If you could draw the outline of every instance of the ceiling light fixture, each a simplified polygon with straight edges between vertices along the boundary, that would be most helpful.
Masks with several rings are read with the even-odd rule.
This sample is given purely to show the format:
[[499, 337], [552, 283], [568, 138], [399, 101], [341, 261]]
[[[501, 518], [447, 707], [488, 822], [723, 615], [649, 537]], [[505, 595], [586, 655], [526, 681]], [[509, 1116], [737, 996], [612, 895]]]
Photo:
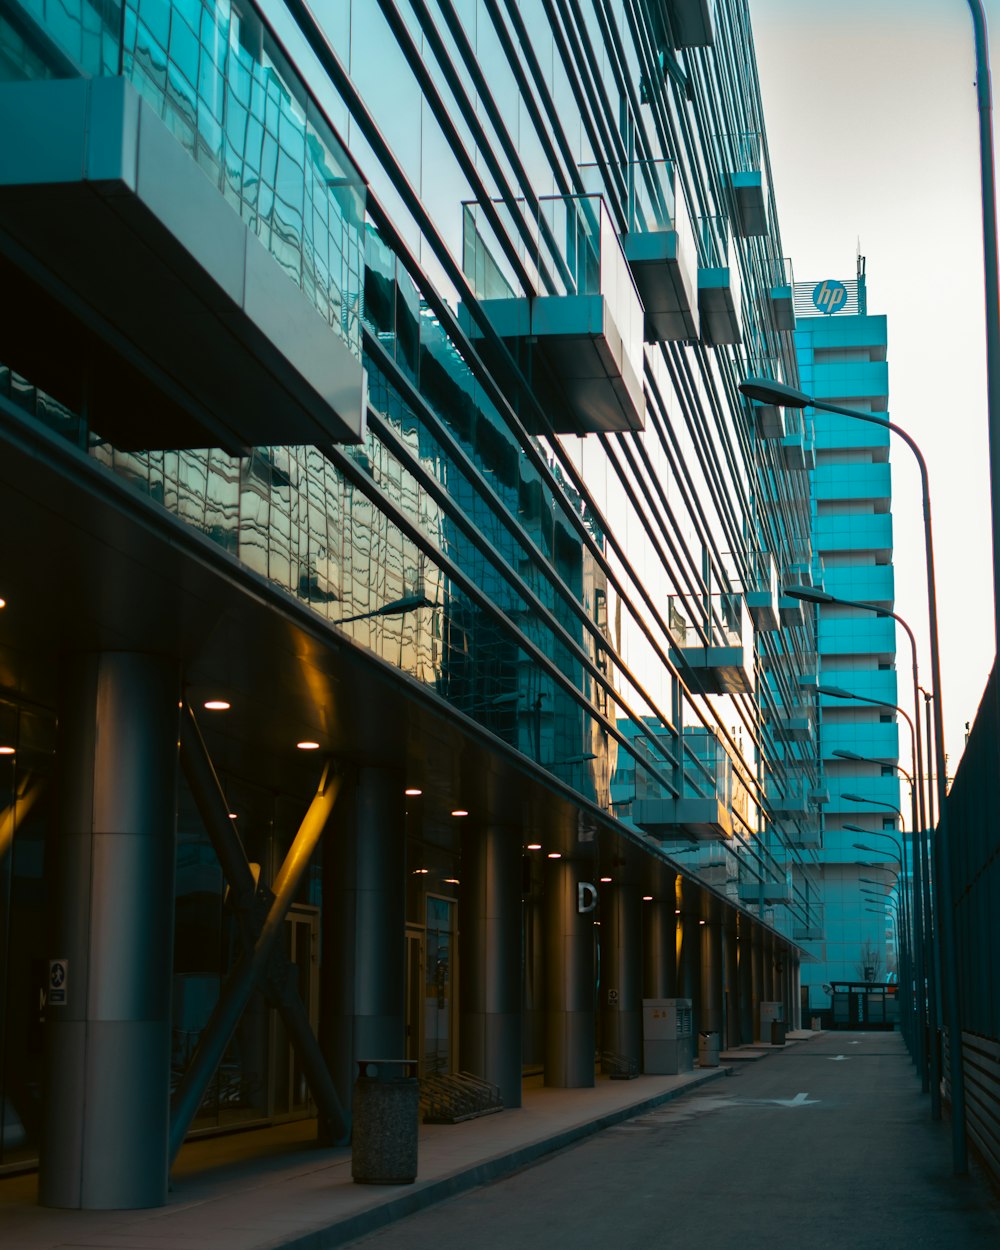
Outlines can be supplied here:
[[653, 901], [653, 895], [642, 895], [642, 901], [646, 902]]
[[562, 858], [561, 853], [557, 852], [550, 852], [547, 857], [554, 860]]
[[422, 796], [422, 789], [414, 787], [409, 787], [404, 790], [404, 795], [410, 797]]
[[297, 749], [307, 751], [318, 750], [320, 745], [318, 742], [307, 740], [296, 742]]
[[0, 747], [0, 755], [13, 755], [17, 752], [15, 746], [5, 745]]
[[526, 846], [527, 851], [537, 851], [542, 849], [542, 845], [538, 843], [531, 843]]
[[458, 818], [467, 817], [469, 814], [468, 810], [460, 808], [452, 810], [451, 815]]
[[225, 711], [231, 709], [231, 702], [221, 699], [212, 699], [204, 702], [203, 706], [206, 710], [213, 711]]

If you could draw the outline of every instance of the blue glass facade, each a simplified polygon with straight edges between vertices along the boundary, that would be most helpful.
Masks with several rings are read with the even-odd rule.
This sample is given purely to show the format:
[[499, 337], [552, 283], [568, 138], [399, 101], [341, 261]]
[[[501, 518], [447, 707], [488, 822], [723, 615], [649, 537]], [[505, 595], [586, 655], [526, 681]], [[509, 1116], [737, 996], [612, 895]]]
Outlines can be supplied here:
[[[287, 279], [310, 307], [238, 303], [208, 264], [177, 272], [199, 298], [191, 359], [173, 360], [60, 255], [46, 253], [23, 203], [61, 210], [63, 190], [0, 165], [1, 260], [25, 293], [23, 326], [0, 344], [0, 396], [7, 437], [88, 495], [86, 522], [69, 540], [53, 519], [43, 530], [84, 568], [112, 567], [79, 641], [94, 648], [167, 650], [182, 668], [187, 704], [221, 685], [233, 707], [225, 729], [204, 731], [247, 849], [265, 876], [277, 870], [310, 792], [293, 742], [310, 739], [349, 770], [387, 769], [399, 783], [400, 872], [406, 875], [404, 928], [415, 952], [400, 1013], [425, 1072], [457, 1068], [475, 1029], [447, 946], [481, 904], [462, 890], [472, 852], [456, 821], [508, 830], [524, 875], [515, 933], [525, 962], [516, 1066], [544, 1066], [547, 1080], [571, 1084], [544, 1034], [541, 999], [558, 979], [551, 950], [532, 947], [535, 917], [578, 880], [619, 885], [673, 917], [701, 913], [760, 952], [741, 974], [722, 937], [699, 954], [646, 956], [646, 992], [694, 998], [704, 1027], [752, 1039], [760, 1002], [780, 1001], [795, 1020], [799, 939], [817, 929], [820, 895], [815, 621], [781, 590], [815, 567], [808, 471], [821, 447], [819, 420], [769, 434], [736, 386], [761, 371], [799, 381], [795, 343], [779, 306], [787, 282], [745, 3], [719, 0], [708, 46], [685, 46], [667, 5], [636, 12], [572, 3], [559, 20], [544, 2], [344, 0], [318, 20], [298, 3], [183, 0], [70, 7], [5, 0], [0, 5], [0, 104], [53, 79], [125, 79], [143, 144], [171, 140], [268, 257], [254, 262], [280, 298]], [[179, 792], [172, 1068], [180, 1090], [237, 950], [212, 829], [183, 780]], [[283, 404], [263, 401], [274, 437], [251, 446], [185, 440], [186, 420], [205, 432], [235, 340], [268, 379], [286, 366], [324, 403], [343, 408], [331, 363], [295, 353], [312, 316], [365, 372], [365, 425], [343, 441], [282, 438]], [[246, 1023], [222, 1063], [229, 1076], [196, 1110], [201, 1128], [305, 1113], [265, 1026]], [[25, 625], [8, 639], [15, 685], [50, 730], [63, 693], [51, 658], [73, 645]], [[110, 190], [87, 175], [64, 180], [80, 203], [102, 198], [102, 226], [141, 209], [145, 254], [167, 233], [187, 246], [169, 203], [143, 201], [142, 180]], [[627, 1012], [602, 995], [598, 961], [573, 992], [601, 1006], [580, 1053], [636, 1048]], [[890, 517], [831, 514], [819, 538], [829, 552], [892, 550]], [[330, 882], [317, 865], [297, 901], [299, 926], [319, 925]], [[869, 477], [825, 485], [831, 505], [877, 487]], [[35, 558], [27, 549], [8, 601], [27, 591]], [[337, 1068], [337, 1012], [317, 998]], [[48, 587], [31, 619], [50, 620], [62, 600]], [[547, 877], [543, 854], [571, 862], [575, 878]], [[421, 994], [432, 930], [439, 982]], [[133, 271], [130, 299], [152, 291], [152, 269]], [[33, 1152], [25, 1117], [7, 1157]], [[326, 946], [323, 966], [341, 965], [352, 953]], [[21, 745], [26, 778], [42, 767]], [[48, 317], [53, 351], [36, 350]], [[39, 808], [19, 836], [37, 839]]]

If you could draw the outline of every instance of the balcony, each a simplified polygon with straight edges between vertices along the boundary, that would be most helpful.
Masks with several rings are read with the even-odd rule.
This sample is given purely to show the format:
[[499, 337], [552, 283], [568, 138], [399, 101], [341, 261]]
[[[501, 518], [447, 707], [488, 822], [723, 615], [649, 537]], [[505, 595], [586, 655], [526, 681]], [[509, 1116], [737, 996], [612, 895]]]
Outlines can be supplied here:
[[891, 561], [893, 540], [891, 513], [837, 512], [833, 513], [822, 513], [814, 519], [814, 544], [821, 553], [835, 552], [869, 553], [877, 563]]
[[[537, 216], [527, 218], [523, 201], [512, 209], [499, 203], [495, 208], [533, 288], [538, 294], [518, 295], [516, 275], [499, 263], [504, 254], [498, 243], [486, 243], [494, 228], [479, 203], [463, 204], [463, 270], [477, 297], [478, 307], [497, 334], [528, 367], [536, 384], [554, 393], [547, 413], [557, 434], [615, 433], [642, 430], [646, 416], [642, 383], [644, 317], [642, 304], [604, 200], [598, 195], [541, 197]], [[459, 321], [472, 337], [483, 336], [468, 307], [459, 305]]]
[[[859, 612], [853, 615], [833, 615], [829, 612], [819, 612], [819, 646], [821, 657], [834, 656], [865, 655], [882, 662], [892, 662], [896, 652], [895, 621], [890, 618], [876, 616], [869, 612]], [[857, 689], [851, 682], [852, 674], [848, 674], [844, 685], [849, 689]], [[823, 682], [829, 681], [827, 669], [824, 663]]]
[[[733, 836], [734, 814], [739, 814], [745, 826], [749, 824], [749, 795], [726, 748], [714, 732], [701, 728], [684, 729], [681, 748], [682, 790], [679, 796], [664, 796], [660, 787], [637, 784], [635, 801], [632, 807], [632, 819], [646, 833], [661, 840], [684, 838], [704, 842], [719, 841]], [[679, 748], [676, 735], [664, 739], [665, 752], [673, 757]]]
[[645, 312], [644, 337], [646, 342], [689, 341], [699, 337], [697, 250], [690, 219], [682, 197], [677, 198], [675, 166], [669, 161], [637, 162], [627, 168], [629, 225], [623, 241], [623, 248]]
[[768, 905], [786, 904], [791, 902], [793, 893], [791, 873], [784, 877], [772, 877], [761, 880], [744, 880], [739, 883], [739, 899], [743, 903], [752, 905], [762, 903]]
[[767, 785], [767, 792], [773, 818], [777, 820], [793, 820], [805, 818], [810, 810], [810, 804], [806, 779], [796, 770], [791, 772], [781, 781], [776, 777], [770, 778]]
[[[795, 941], [819, 941], [823, 940], [825, 932], [822, 916], [813, 916], [811, 912], [809, 918], [804, 921], [798, 921], [793, 924], [792, 936]], [[812, 911], [817, 910], [813, 907]]]
[[784, 433], [784, 422], [781, 408], [775, 405], [752, 402], [751, 407], [755, 431], [758, 437], [765, 440], [782, 438]]
[[761, 135], [757, 132], [744, 132], [739, 134], [720, 136], [719, 143], [722, 165], [732, 196], [734, 208], [734, 227], [742, 237], [759, 237], [768, 233], [767, 188], [761, 160]]
[[793, 332], [795, 328], [794, 301], [794, 279], [791, 259], [784, 258], [776, 265], [769, 291], [769, 301], [775, 330], [781, 332]]
[[784, 837], [788, 846], [799, 850], [819, 850], [823, 848], [823, 836], [818, 817], [812, 816], [806, 818], [802, 823], [786, 826], [784, 832]]
[[758, 632], [774, 632], [780, 628], [779, 613], [779, 596], [777, 568], [773, 555], [763, 553], [757, 553], [753, 562], [754, 569], [752, 576], [751, 586], [746, 595], [746, 604], [755, 628]]
[[698, 295], [702, 337], [710, 345], [727, 345], [742, 342], [742, 294], [738, 264], [732, 254], [728, 221], [722, 216], [701, 218], [698, 223], [701, 264], [698, 273]]
[[[899, 729], [896, 723], [882, 723], [877, 718], [879, 709], [858, 702], [822, 697], [823, 710], [835, 713], [824, 717], [822, 732], [822, 746], [824, 758], [830, 759], [836, 750], [849, 750], [870, 759], [893, 761], [899, 759]], [[864, 720], [839, 720], [835, 714], [837, 710], [866, 708], [872, 719]]]
[[829, 464], [824, 463], [817, 471], [814, 481], [814, 491], [817, 501], [845, 502], [850, 501], [890, 501], [892, 492], [890, 464], [886, 463], [863, 463]]
[[[6, 138], [0, 156], [0, 273], [7, 300], [19, 309], [4, 346], [5, 358], [70, 406], [86, 405], [93, 429], [123, 449], [220, 446], [235, 453], [249, 446], [361, 441], [367, 392], [360, 348], [365, 202], [364, 182], [252, 9], [241, 20], [256, 31], [256, 55], [235, 37], [230, 11], [205, 9], [192, 32], [184, 8], [163, 4], [170, 49], [126, 7], [124, 20], [102, 36], [110, 64], [90, 66], [96, 76], [0, 84], [0, 126]], [[244, 126], [204, 128], [184, 85], [192, 81], [222, 116], [243, 116]], [[162, 66], [160, 86], [139, 67], [151, 58]], [[52, 44], [59, 32], [40, 29], [38, 38]], [[22, 13], [25, 24], [45, 21]], [[261, 159], [273, 144], [270, 166]]]
[[[840, 669], [824, 667], [823, 680], [824, 685], [837, 686], [867, 697], [891, 704], [899, 703], [897, 675], [894, 669]], [[853, 705], [842, 700], [838, 702], [841, 707], [848, 707]], [[829, 699], [831, 707], [837, 701]], [[862, 704], [854, 704], [859, 710]]]
[[779, 735], [789, 741], [798, 742], [809, 742], [815, 734], [815, 716], [812, 708], [804, 703], [785, 706], [778, 706], [777, 710], [769, 716]]
[[782, 594], [779, 599], [779, 614], [781, 622], [783, 628], [803, 628], [805, 623], [805, 609], [802, 601]]
[[786, 409], [785, 420], [785, 431], [781, 439], [781, 445], [786, 467], [791, 470], [812, 471], [816, 466], [815, 448], [811, 423], [806, 421], [801, 410]]
[[852, 361], [845, 363], [814, 363], [811, 393], [826, 400], [849, 406], [859, 401], [870, 400], [872, 409], [875, 413], [884, 413], [887, 409], [888, 385], [888, 367], [886, 361]]
[[752, 693], [754, 686], [754, 657], [752, 624], [742, 594], [729, 593], [710, 596], [703, 627], [695, 628], [688, 602], [677, 595], [668, 597], [669, 626], [676, 645], [670, 649], [670, 660], [680, 667], [682, 678], [692, 692], [707, 695], [731, 695]]
[[854, 563], [843, 566], [836, 565], [825, 571], [824, 588], [834, 596], [879, 604], [891, 607], [894, 600], [894, 567], [890, 564], [876, 564], [864, 565]]
[[675, 47], [679, 48], [712, 46], [714, 39], [714, 33], [712, 13], [713, 5], [712, 0], [663, 0], [669, 20]]

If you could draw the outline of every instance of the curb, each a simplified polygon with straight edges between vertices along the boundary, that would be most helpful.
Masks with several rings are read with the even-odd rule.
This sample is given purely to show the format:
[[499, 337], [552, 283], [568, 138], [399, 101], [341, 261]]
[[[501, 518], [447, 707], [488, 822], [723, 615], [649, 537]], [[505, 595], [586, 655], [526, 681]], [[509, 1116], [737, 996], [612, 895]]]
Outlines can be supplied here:
[[484, 1160], [435, 1180], [417, 1184], [398, 1197], [304, 1234], [287, 1239], [283, 1238], [269, 1244], [268, 1250], [328, 1250], [359, 1238], [448, 1198], [514, 1173], [544, 1157], [609, 1127], [635, 1117], [676, 1098], [709, 1081], [730, 1075], [726, 1066], [695, 1073], [692, 1080], [681, 1086], [568, 1128], [550, 1137], [540, 1139], [506, 1153]]

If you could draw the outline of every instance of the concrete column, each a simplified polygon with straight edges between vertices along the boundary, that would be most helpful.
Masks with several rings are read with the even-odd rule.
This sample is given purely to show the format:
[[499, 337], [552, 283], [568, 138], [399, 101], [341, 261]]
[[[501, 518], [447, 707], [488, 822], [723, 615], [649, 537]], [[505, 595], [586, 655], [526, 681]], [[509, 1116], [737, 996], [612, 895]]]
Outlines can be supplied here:
[[802, 1019], [801, 964], [796, 957], [790, 971], [793, 1008], [793, 1029], [798, 1030], [802, 1029], [804, 1023]]
[[676, 919], [672, 896], [665, 900], [657, 899], [644, 905], [641, 912], [643, 923], [643, 998], [671, 998], [676, 996]]
[[324, 837], [323, 866], [323, 955], [321, 971], [321, 1043], [341, 1104], [350, 1108], [357, 1058], [415, 1058], [418, 1038], [408, 1044], [405, 1035], [405, 807], [403, 778], [392, 769], [361, 767], [354, 778], [347, 778]]
[[754, 925], [752, 929], [751, 951], [752, 955], [752, 1026], [753, 1040], [766, 1040], [761, 1038], [760, 1003], [768, 997], [765, 986], [765, 958], [764, 935], [759, 925]]
[[595, 1079], [594, 958], [594, 915], [578, 911], [577, 886], [581, 876], [581, 868], [569, 860], [552, 860], [547, 863], [545, 906], [546, 1010], [545, 1081], [547, 1085], [566, 1088], [592, 1087]]
[[632, 1060], [641, 1067], [642, 1057], [642, 1010], [641, 997], [642, 981], [641, 940], [642, 934], [641, 903], [637, 886], [614, 883], [601, 889], [601, 924], [600, 929], [602, 981], [600, 999], [602, 1049]]
[[701, 969], [702, 961], [701, 940], [701, 927], [698, 922], [699, 916], [692, 913], [684, 912], [677, 918], [680, 922], [678, 929], [677, 997], [691, 999], [694, 1029], [699, 1032], [703, 1027], [701, 1020]]
[[738, 1030], [738, 1040], [740, 1044], [752, 1043], [755, 1039], [754, 1034], [754, 993], [752, 927], [744, 917], [738, 919], [737, 964]]
[[164, 1205], [167, 1194], [177, 759], [180, 681], [177, 661], [149, 655], [109, 652], [75, 657], [68, 663], [60, 691], [58, 767], [60, 780], [53, 842], [46, 857], [51, 889], [49, 956], [50, 968], [45, 1030], [46, 1065], [39, 1194], [42, 1205], [86, 1209], [140, 1208]]
[[701, 965], [700, 988], [701, 1021], [698, 1027], [702, 1032], [715, 1032], [721, 1035], [723, 1022], [723, 979], [722, 966], [723, 958], [720, 925], [715, 908], [709, 904], [706, 923], [700, 927], [701, 935]]
[[727, 910], [724, 914], [722, 927], [725, 1034], [722, 1040], [724, 1049], [738, 1045], [740, 1040], [740, 993], [737, 930], [737, 916], [732, 912]]
[[499, 1086], [506, 1107], [521, 1106], [522, 1035], [522, 916], [521, 912], [522, 860], [521, 836], [516, 829], [491, 826], [484, 829], [469, 828], [462, 840], [459, 961], [460, 977], [460, 1068]]

